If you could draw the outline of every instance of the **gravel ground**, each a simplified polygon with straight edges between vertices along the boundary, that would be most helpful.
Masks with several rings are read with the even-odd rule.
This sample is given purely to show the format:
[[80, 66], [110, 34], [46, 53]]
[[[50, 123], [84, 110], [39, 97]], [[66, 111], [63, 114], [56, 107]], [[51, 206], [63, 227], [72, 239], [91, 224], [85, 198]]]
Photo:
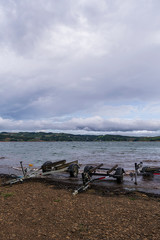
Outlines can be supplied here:
[[23, 240], [41, 239], [48, 240], [52, 239], [57, 240], [68, 240], [66, 239], [77, 240], [81, 239], [90, 240], [104, 240], [102, 239], [117, 240], [124, 239], [145, 240], [160, 239], [160, 198], [156, 198], [150, 197], [145, 194], [139, 193], [121, 194], [117, 195], [112, 193], [105, 194], [92, 188], [75, 196], [72, 195], [72, 188], [52, 185], [45, 182], [29, 181], [22, 184], [16, 184], [11, 187], [0, 187], [0, 240]]

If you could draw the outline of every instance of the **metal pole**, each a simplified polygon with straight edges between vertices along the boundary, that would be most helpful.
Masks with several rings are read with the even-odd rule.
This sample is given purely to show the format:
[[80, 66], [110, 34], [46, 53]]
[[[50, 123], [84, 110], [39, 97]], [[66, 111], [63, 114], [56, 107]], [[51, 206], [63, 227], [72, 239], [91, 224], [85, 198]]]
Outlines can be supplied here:
[[22, 161], [20, 161], [21, 168], [24, 176], [25, 178], [25, 172], [23, 166]]
[[135, 163], [135, 183], [137, 186], [137, 163]]

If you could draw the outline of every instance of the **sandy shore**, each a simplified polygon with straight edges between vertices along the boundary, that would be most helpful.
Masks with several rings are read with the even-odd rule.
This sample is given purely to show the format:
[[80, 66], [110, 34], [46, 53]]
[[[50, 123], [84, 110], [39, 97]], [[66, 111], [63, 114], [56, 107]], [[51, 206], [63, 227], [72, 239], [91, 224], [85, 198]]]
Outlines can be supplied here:
[[83, 239], [87, 240], [91, 239], [96, 240], [111, 239], [138, 239], [142, 240], [149, 239], [154, 239], [158, 240], [160, 235], [160, 198], [154, 198], [141, 193], [119, 194], [117, 195], [112, 193], [104, 194], [104, 192], [93, 189], [92, 188], [85, 192], [74, 196], [72, 195], [73, 189], [68, 186], [60, 186], [48, 184], [47, 182], [31, 181], [27, 181], [22, 184], [16, 184], [11, 187], [0, 187], [0, 239], [3, 240], [43, 239], [48, 240], [52, 239], [57, 240], [62, 240], [69, 239], [76, 240]]

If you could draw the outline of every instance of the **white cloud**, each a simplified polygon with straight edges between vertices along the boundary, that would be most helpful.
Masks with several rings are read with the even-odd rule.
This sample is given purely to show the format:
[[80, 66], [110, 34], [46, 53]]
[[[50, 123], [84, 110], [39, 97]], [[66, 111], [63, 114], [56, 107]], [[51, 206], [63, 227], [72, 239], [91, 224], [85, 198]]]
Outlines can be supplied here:
[[131, 119], [109, 119], [105, 120], [98, 116], [90, 118], [75, 118], [68, 120], [60, 119], [36, 120], [17, 120], [17, 121], [9, 119], [4, 119], [0, 118], [0, 130], [3, 131], [51, 131], [53, 132], [62, 131], [74, 133], [79, 133], [84, 134], [82, 133], [95, 134], [117, 134], [137, 136], [145, 136], [158, 135], [160, 132], [160, 120], [154, 121], [156, 120], [151, 121], [143, 120], [136, 120], [132, 121]]

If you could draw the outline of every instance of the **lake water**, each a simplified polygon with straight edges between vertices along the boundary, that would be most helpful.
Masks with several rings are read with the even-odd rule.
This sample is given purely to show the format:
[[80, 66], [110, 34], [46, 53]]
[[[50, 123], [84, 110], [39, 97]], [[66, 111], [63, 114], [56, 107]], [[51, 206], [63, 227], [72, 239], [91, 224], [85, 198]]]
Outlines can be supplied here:
[[19, 167], [19, 162], [23, 161], [24, 165], [28, 165], [30, 163], [34, 164], [35, 167], [39, 167], [46, 161], [55, 161], [65, 159], [68, 161], [78, 160], [80, 164], [97, 163], [102, 163], [107, 166], [112, 167], [115, 163], [122, 167], [126, 170], [130, 170], [134, 169], [134, 164], [135, 162], [139, 163], [141, 160], [145, 165], [152, 166], [160, 166], [160, 142], [0, 142], [0, 170], [12, 166]]
[[[82, 166], [86, 164], [90, 164], [103, 163], [105, 167], [109, 168], [114, 166], [117, 163], [119, 167], [123, 167], [126, 172], [134, 169], [134, 164], [142, 161], [144, 166], [160, 166], [160, 142], [0, 142], [0, 173], [6, 173], [8, 174], [15, 173], [19, 175], [19, 171], [16, 172], [13, 167], [20, 167], [19, 161], [23, 161], [23, 165], [28, 167], [28, 164], [32, 163], [35, 168], [39, 167], [46, 161], [56, 161], [65, 159], [67, 162], [77, 160]], [[138, 185], [135, 185], [128, 175], [126, 175], [123, 183], [122, 187], [126, 189], [137, 190], [146, 192], [155, 193], [160, 195], [160, 176], [156, 176], [152, 179], [146, 179], [141, 176], [138, 177]], [[116, 183], [115, 179], [113, 185], [111, 185], [111, 181], [109, 184], [112, 188]]]

